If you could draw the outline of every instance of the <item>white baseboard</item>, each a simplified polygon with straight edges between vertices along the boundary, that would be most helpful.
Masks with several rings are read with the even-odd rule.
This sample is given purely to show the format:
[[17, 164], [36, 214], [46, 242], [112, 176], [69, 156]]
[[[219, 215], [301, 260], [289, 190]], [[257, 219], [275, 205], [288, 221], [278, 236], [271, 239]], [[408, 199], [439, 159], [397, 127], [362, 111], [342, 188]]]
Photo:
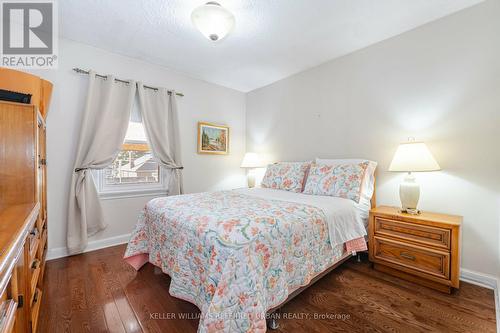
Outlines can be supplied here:
[[[83, 253], [101, 249], [121, 244], [127, 243], [130, 238], [130, 234], [126, 234], [107, 238], [98, 240], [89, 241], [87, 246]], [[47, 253], [47, 261], [60, 258], [68, 256], [68, 253], [66, 247], [57, 248], [49, 249]]]
[[498, 290], [498, 281], [496, 277], [489, 275], [469, 270], [461, 268], [460, 280], [462, 281], [481, 286], [489, 289]]
[[497, 333], [500, 333], [500, 297], [498, 289], [499, 288], [495, 289], [495, 299], [496, 317], [497, 329]]
[[460, 280], [466, 282], [473, 284], [490, 289], [494, 289], [495, 305], [496, 313], [497, 333], [500, 333], [500, 298], [498, 289], [500, 285], [499, 279], [493, 276], [465, 269], [461, 269]]

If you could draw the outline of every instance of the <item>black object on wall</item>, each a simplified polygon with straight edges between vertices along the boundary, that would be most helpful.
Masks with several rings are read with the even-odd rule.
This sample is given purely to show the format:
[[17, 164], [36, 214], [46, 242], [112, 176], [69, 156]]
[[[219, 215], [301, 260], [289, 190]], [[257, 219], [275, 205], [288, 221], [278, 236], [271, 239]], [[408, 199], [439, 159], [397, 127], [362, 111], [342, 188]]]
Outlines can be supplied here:
[[26, 104], [30, 104], [32, 95], [31, 94], [27, 94], [21, 93], [5, 90], [0, 89], [0, 100], [12, 102], [14, 102]]

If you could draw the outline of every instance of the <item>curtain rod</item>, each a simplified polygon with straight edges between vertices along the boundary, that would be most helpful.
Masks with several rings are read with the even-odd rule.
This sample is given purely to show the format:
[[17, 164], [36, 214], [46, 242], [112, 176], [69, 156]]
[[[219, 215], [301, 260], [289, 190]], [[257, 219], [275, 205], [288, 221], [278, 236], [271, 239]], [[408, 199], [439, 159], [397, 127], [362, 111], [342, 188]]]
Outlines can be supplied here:
[[[91, 72], [78, 68], [73, 68], [74, 71], [81, 74], [85, 74], [87, 75]], [[144, 85], [144, 88], [153, 90], [158, 91], [158, 88]], [[119, 79], [115, 78], [115, 81], [125, 83], [130, 83], [130, 81]], [[105, 75], [100, 74], [96, 74], [96, 76], [105, 79], [107, 79], [107, 76]], [[176, 95], [181, 97], [185, 97], [183, 93], [176, 92]], [[167, 92], [170, 94], [173, 92], [170, 90]]]

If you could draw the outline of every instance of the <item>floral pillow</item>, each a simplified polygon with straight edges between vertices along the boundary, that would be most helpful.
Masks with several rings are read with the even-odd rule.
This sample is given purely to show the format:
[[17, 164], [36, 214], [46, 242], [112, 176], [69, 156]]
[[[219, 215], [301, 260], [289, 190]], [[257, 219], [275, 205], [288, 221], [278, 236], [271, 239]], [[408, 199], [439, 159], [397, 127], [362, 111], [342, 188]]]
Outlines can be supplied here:
[[349, 199], [359, 203], [364, 175], [367, 169], [369, 162], [363, 162], [361, 163], [331, 165], [319, 165], [313, 164], [310, 168], [305, 188], [303, 193], [307, 194], [333, 196]]
[[284, 190], [298, 193], [302, 192], [305, 180], [306, 173], [310, 166], [310, 162], [281, 162], [269, 165], [268, 166], [265, 175], [261, 183], [261, 187]]

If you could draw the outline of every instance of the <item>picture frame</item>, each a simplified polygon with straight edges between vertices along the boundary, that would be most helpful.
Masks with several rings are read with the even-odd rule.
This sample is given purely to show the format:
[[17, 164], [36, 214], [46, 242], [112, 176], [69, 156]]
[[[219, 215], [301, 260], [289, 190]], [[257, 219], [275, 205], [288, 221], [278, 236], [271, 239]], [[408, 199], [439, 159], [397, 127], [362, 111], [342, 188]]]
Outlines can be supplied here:
[[230, 135], [228, 126], [221, 125], [205, 122], [198, 122], [198, 154], [206, 154], [227, 155], [229, 152], [229, 143]]

